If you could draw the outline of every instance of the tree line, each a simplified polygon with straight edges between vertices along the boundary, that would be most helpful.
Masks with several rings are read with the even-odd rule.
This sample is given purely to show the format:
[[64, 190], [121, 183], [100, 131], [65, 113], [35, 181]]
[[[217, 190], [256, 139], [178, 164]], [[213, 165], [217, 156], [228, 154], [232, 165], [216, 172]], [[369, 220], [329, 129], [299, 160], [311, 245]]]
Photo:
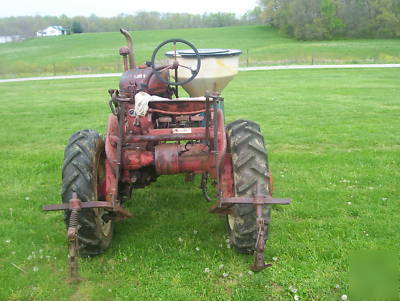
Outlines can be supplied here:
[[143, 11], [132, 14], [123, 14], [113, 17], [100, 17], [93, 15], [87, 17], [83, 16], [69, 17], [65, 15], [57, 16], [30, 16], [10, 17], [0, 18], [0, 36], [19, 36], [23, 38], [30, 38], [36, 36], [36, 32], [42, 30], [51, 25], [61, 25], [72, 33], [91, 32], [110, 32], [117, 31], [122, 27], [131, 30], [140, 30], [186, 28], [215, 27], [219, 27], [239, 25], [252, 25], [261, 23], [261, 9], [258, 7], [239, 17], [232, 13], [210, 13], [200, 14], [147, 12]]
[[260, 4], [262, 8], [262, 20], [266, 23], [298, 39], [305, 40], [316, 40], [331, 39], [341, 37], [374, 38], [393, 38], [400, 37], [400, 0], [260, 0]]
[[400, 0], [259, 0], [259, 6], [239, 17], [232, 13], [211, 13], [199, 14], [177, 13], [165, 13], [140, 11], [133, 14], [121, 14], [114, 17], [83, 16], [69, 17], [65, 15], [57, 16], [28, 16], [0, 18], [0, 36], [18, 36], [24, 39], [36, 36], [36, 32], [42, 30], [51, 25], [61, 25], [71, 33], [92, 32], [112, 32], [117, 31], [122, 27], [131, 30], [148, 30], [184, 28], [219, 27], [241, 25], [254, 25], [265, 24], [276, 28], [298, 39], [305, 40], [320, 40], [344, 37], [361, 38], [400, 38]]

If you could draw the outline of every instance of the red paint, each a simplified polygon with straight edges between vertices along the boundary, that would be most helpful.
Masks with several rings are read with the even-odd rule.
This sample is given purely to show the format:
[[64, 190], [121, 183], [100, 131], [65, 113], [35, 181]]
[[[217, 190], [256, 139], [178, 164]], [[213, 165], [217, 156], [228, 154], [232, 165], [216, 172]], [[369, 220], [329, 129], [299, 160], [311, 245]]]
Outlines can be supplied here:
[[106, 159], [105, 164], [105, 174], [106, 178], [105, 183], [105, 193], [106, 201], [111, 201], [113, 198], [114, 192], [115, 194], [116, 178], [114, 173], [114, 169], [111, 164], [109, 159]]
[[232, 164], [232, 160], [231, 155], [228, 153], [224, 156], [223, 167], [220, 178], [221, 196], [224, 198], [231, 197], [235, 196], [234, 185], [233, 169]]
[[[157, 77], [155, 76], [151, 67], [146, 67], [144, 68], [139, 68], [131, 69], [123, 73], [119, 84], [121, 92], [126, 95], [129, 96], [136, 94], [140, 90], [152, 95], [157, 95], [168, 98], [172, 96], [172, 92], [170, 88], [164, 83], [157, 79]], [[161, 72], [161, 76], [166, 79], [170, 78], [169, 77], [169, 71], [168, 70]]]
[[108, 133], [106, 137], [105, 144], [106, 159], [105, 162], [105, 186], [103, 189], [104, 194], [107, 201], [111, 201], [113, 198], [113, 194], [115, 190], [116, 183], [116, 179], [114, 171], [115, 170], [115, 166], [116, 150], [115, 146], [110, 138], [111, 135], [118, 135], [118, 122], [116, 116], [110, 115], [108, 120], [107, 133]]
[[127, 150], [123, 151], [122, 159], [122, 163], [123, 169], [130, 169], [128, 170], [140, 169], [140, 168], [154, 163], [154, 157], [153, 152], [149, 151], [137, 150]]
[[273, 194], [273, 177], [272, 172], [268, 172], [269, 184], [269, 195], [272, 196]]
[[157, 110], [161, 112], [166, 112], [171, 113], [171, 115], [194, 114], [205, 111], [205, 100], [177, 100], [171, 99], [173, 100], [166, 100], [156, 101], [149, 103], [149, 108], [152, 110]]
[[196, 173], [210, 172], [213, 167], [214, 158], [208, 150], [208, 146], [204, 144], [185, 145], [181, 145], [174, 143], [170, 143], [166, 144], [160, 144], [155, 147], [155, 165], [157, 174]]

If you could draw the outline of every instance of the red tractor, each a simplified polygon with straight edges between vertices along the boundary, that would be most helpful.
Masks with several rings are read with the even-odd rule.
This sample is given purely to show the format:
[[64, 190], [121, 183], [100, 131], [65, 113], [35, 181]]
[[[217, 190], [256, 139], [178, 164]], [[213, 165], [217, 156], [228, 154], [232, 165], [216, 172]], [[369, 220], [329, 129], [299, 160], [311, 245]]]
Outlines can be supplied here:
[[[230, 243], [239, 253], [255, 253], [255, 259], [252, 269], [257, 271], [266, 267], [263, 253], [268, 233], [272, 204], [289, 204], [290, 200], [272, 198], [272, 177], [269, 170], [264, 140], [257, 123], [245, 120], [237, 120], [225, 126], [224, 121], [224, 100], [219, 94], [237, 72], [239, 50], [217, 49], [197, 49], [190, 43], [181, 39], [173, 39], [162, 42], [154, 51], [151, 62], [136, 66], [131, 35], [121, 28], [121, 32], [126, 38], [128, 45], [120, 49], [124, 64], [124, 71], [117, 89], [109, 90], [110, 98], [109, 105], [111, 110], [105, 139], [94, 130], [81, 130], [72, 135], [66, 147], [62, 172], [62, 204], [44, 206], [44, 210], [65, 210], [65, 219], [68, 229], [70, 272], [75, 278], [77, 256], [91, 256], [103, 253], [109, 246], [112, 239], [114, 221], [132, 216], [123, 204], [129, 200], [133, 189], [142, 188], [152, 183], [161, 175], [184, 173], [189, 180], [196, 174], [202, 175], [201, 186], [205, 199], [211, 201], [207, 188], [208, 179], [212, 177], [216, 190], [215, 203], [210, 207], [209, 212], [226, 215]], [[172, 51], [166, 52], [167, 63], [157, 64], [157, 56], [165, 45], [172, 46]], [[182, 86], [191, 97], [178, 97], [178, 86]], [[178, 50], [176, 46], [182, 44], [190, 49]]]

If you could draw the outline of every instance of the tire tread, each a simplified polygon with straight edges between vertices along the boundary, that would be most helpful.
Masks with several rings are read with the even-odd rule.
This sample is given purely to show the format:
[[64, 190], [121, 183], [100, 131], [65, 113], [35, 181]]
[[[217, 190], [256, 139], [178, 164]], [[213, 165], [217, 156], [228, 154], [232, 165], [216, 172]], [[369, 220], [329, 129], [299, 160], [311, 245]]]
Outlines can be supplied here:
[[[64, 156], [64, 162], [62, 170], [62, 189], [61, 194], [63, 203], [69, 202], [73, 192], [77, 193], [78, 197], [82, 202], [97, 201], [97, 189], [95, 181], [97, 181], [96, 170], [96, 163], [99, 157], [104, 151], [104, 142], [101, 136], [95, 130], [81, 130], [72, 135], [65, 149]], [[112, 232], [106, 237], [99, 228], [100, 218], [95, 214], [94, 209], [85, 209], [80, 211], [78, 222], [78, 234], [79, 256], [91, 256], [100, 254], [104, 252], [111, 242]], [[66, 210], [65, 215], [65, 222], [68, 227], [70, 213]]]
[[[264, 139], [261, 133], [259, 125], [251, 121], [243, 120], [238, 120], [226, 126], [229, 145], [232, 157], [235, 188], [235, 192], [237, 196], [253, 196], [259, 183], [262, 184], [262, 193], [269, 193], [269, 185], [267, 181], [268, 169], [268, 164], [267, 153], [264, 143]], [[257, 235], [256, 214], [255, 206], [252, 204], [235, 204], [233, 207], [234, 225], [232, 229], [228, 226], [230, 233], [230, 242], [239, 253], [250, 253], [254, 252]], [[270, 206], [265, 206], [263, 213], [266, 223], [266, 233], [268, 230], [268, 224], [270, 220]]]

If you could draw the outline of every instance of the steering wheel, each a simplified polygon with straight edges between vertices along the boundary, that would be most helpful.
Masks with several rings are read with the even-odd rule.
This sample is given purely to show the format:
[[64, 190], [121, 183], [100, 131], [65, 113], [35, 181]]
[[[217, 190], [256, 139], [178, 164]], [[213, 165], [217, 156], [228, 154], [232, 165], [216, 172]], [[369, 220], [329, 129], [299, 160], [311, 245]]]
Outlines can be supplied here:
[[[200, 70], [201, 64], [201, 58], [199, 53], [195, 46], [189, 42], [185, 40], [181, 39], [170, 39], [163, 42], [157, 46], [152, 55], [151, 64], [153, 71], [156, 77], [162, 82], [166, 84], [176, 86], [185, 84], [191, 81], [196, 77]], [[188, 46], [193, 50], [195, 57], [197, 61], [197, 68], [194, 70], [187, 66], [180, 64], [177, 60], [177, 55], [176, 44], [177, 42], [184, 44]], [[161, 68], [156, 68], [155, 65], [156, 56], [159, 50], [165, 45], [173, 42], [173, 49], [174, 55], [173, 53], [174, 61], [169, 65], [165, 66]], [[187, 79], [180, 81], [176, 81], [178, 77], [178, 68], [180, 67], [185, 68], [191, 71], [191, 77]], [[169, 70], [175, 70], [175, 81], [171, 81], [164, 79], [161, 75], [162, 71]]]

